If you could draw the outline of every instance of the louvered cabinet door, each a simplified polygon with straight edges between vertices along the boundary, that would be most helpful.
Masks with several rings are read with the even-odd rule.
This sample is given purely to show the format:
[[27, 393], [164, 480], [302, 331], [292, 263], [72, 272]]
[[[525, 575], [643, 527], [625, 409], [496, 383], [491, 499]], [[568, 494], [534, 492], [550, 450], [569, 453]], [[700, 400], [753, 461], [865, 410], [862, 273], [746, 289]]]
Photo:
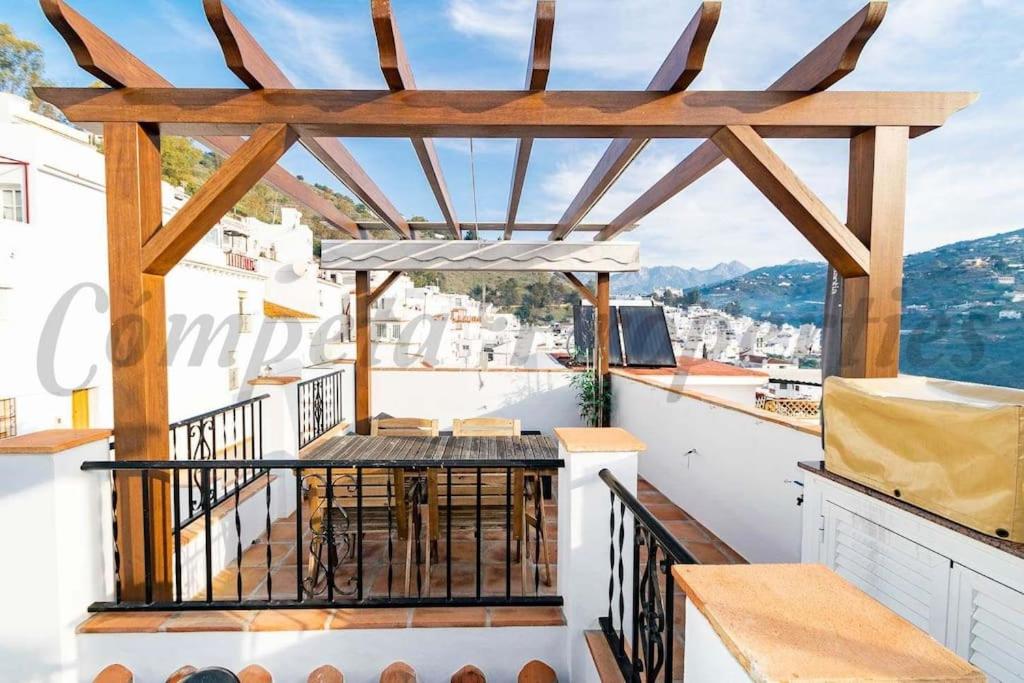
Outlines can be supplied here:
[[987, 674], [990, 680], [1002, 683], [1024, 683], [1024, 594], [956, 563], [952, 569], [951, 588], [951, 605], [948, 646]]
[[829, 501], [823, 503], [824, 527], [824, 563], [852, 583], [941, 642], [946, 641], [950, 568], [949, 559]]

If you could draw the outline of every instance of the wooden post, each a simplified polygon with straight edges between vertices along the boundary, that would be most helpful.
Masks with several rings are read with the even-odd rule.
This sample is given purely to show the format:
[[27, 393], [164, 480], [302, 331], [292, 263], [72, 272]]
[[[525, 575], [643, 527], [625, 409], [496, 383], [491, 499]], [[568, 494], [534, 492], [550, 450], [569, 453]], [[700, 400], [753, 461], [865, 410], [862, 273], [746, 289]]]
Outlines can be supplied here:
[[371, 356], [370, 329], [370, 315], [371, 295], [368, 271], [358, 271], [354, 274], [356, 279], [355, 301], [356, 351], [355, 374], [355, 434], [370, 435], [371, 380], [370, 374]]
[[843, 285], [841, 374], [848, 377], [893, 377], [898, 374], [903, 272], [903, 243], [905, 208], [908, 128], [892, 126], [869, 129], [851, 138], [847, 226], [870, 250], [870, 276], [844, 279]]
[[[610, 373], [609, 369], [610, 349], [610, 273], [597, 273], [597, 280], [596, 333], [595, 346], [597, 353], [597, 370], [601, 381], [602, 393], [610, 389]], [[610, 427], [610, 416], [608, 411], [602, 411], [600, 427]]]
[[[117, 460], [165, 460], [169, 458], [164, 277], [142, 273], [142, 245], [162, 226], [160, 136], [135, 123], [117, 123], [104, 126], [113, 394], [115, 450]], [[119, 474], [116, 481], [122, 600], [144, 600], [146, 570], [142, 505], [141, 474]], [[169, 473], [152, 473], [150, 493], [150, 563], [152, 571], [152, 597], [157, 600], [170, 599], [172, 576], [170, 481]]]

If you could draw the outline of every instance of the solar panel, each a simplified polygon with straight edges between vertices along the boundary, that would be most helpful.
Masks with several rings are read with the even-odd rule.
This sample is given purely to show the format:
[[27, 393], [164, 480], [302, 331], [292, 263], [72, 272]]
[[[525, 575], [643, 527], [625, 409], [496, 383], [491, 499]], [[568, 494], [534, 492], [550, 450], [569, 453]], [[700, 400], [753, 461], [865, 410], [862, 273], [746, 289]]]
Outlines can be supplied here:
[[[593, 358], [594, 339], [596, 331], [595, 326], [595, 308], [591, 306], [584, 306], [576, 303], [573, 308], [574, 332], [574, 341], [578, 356]], [[619, 326], [618, 312], [616, 307], [611, 307], [610, 350], [609, 365], [623, 366], [621, 347], [618, 332]]]
[[621, 322], [622, 338], [626, 362], [629, 366], [656, 367], [675, 367], [676, 361], [663, 308], [659, 306], [621, 306], [618, 311]]

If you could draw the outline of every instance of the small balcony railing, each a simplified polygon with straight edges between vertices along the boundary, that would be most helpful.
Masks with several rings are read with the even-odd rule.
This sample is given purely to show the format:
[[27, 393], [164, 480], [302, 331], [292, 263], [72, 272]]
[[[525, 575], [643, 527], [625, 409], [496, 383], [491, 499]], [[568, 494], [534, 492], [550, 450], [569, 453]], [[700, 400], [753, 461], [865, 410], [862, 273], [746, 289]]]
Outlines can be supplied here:
[[[141, 485], [142, 559], [145, 569], [144, 592], [127, 600], [122, 589], [122, 554], [118, 526], [124, 524], [116, 493], [111, 496], [115, 599], [91, 604], [89, 611], [140, 611], [360, 607], [471, 606], [562, 606], [562, 598], [555, 593], [547, 555], [536, 521], [545, 519], [542, 479], [552, 473], [531, 462], [493, 468], [470, 459], [457, 462], [404, 463], [397, 469], [366, 454], [356, 460], [94, 461], [83, 463], [82, 470], [110, 472], [113, 492]], [[236, 487], [232, 494], [233, 506], [217, 520], [214, 481], [242, 469], [263, 480], [263, 491], [246, 501]], [[188, 549], [181, 498], [185, 480], [199, 474], [202, 553]], [[161, 486], [169, 486], [171, 495], [170, 554], [154, 545], [163, 534], [149, 526], [158, 517]], [[158, 556], [168, 558], [170, 585], [156, 583]], [[234, 556], [218, 573], [213, 555], [226, 549]]]
[[303, 448], [342, 422], [342, 370], [332, 372], [298, 383], [299, 448]]
[[[269, 395], [264, 394], [170, 424], [170, 460], [195, 462], [209, 462], [233, 460], [254, 461], [262, 460], [264, 455], [263, 426], [263, 402]], [[212, 495], [212, 507], [229, 499], [258, 478], [260, 471], [252, 468], [211, 470], [209, 484], [204, 486], [202, 470], [189, 470], [182, 483], [186, 490], [186, 499], [180, 503], [186, 505], [181, 525], [186, 526], [201, 517], [204, 494], [209, 491]]]
[[226, 264], [228, 266], [252, 272], [257, 272], [256, 260], [252, 257], [234, 252], [225, 252]]
[[[674, 658], [679, 654], [676, 650], [675, 582], [671, 574], [671, 566], [677, 564], [697, 564], [696, 560], [652, 514], [606, 468], [598, 474], [610, 489], [610, 506], [609, 527], [610, 535], [608, 605], [607, 614], [598, 621], [625, 681], [673, 681]], [[632, 585], [625, 585], [626, 562], [632, 565]], [[633, 542], [626, 548], [627, 525], [631, 525]]]

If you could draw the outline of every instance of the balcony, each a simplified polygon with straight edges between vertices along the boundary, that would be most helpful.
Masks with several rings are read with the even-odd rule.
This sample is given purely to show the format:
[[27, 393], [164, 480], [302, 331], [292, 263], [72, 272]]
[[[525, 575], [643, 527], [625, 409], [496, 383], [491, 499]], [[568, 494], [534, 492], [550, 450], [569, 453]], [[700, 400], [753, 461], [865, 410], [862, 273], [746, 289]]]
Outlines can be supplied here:
[[[88, 482], [92, 502], [106, 500], [106, 521], [82, 519], [80, 526], [101, 541], [92, 616], [78, 624], [78, 650], [84, 666], [98, 671], [112, 651], [128, 669], [164, 675], [185, 664], [225, 663], [235, 671], [256, 663], [279, 675], [312, 670], [325, 650], [304, 639], [281, 650], [252, 639], [320, 632], [341, 653], [386, 636], [387, 648], [361, 668], [349, 658], [331, 662], [347, 675], [374, 676], [396, 659], [410, 660], [421, 676], [434, 672], [422, 659], [436, 641], [430, 630], [454, 629], [477, 644], [472, 652], [456, 652], [437, 665], [451, 672], [464, 665], [511, 677], [533, 659], [565, 672], [579, 645], [599, 663], [625, 658], [616, 668], [646, 666], [656, 680], [682, 680], [687, 597], [668, 571], [674, 564], [723, 565], [808, 561], [819, 546], [808, 538], [808, 515], [822, 508], [804, 501], [799, 462], [820, 459], [820, 432], [807, 424], [623, 371], [613, 374], [613, 429], [601, 442], [605, 455], [574, 442], [560, 427], [577, 425], [570, 370], [374, 370], [375, 414], [408, 414], [413, 405], [446, 431], [457, 417], [517, 416], [543, 439], [553, 434], [559, 448], [551, 464], [527, 460], [489, 470], [457, 459], [440, 461], [441, 512], [429, 506], [430, 465], [407, 458], [402, 461], [406, 524], [402, 530], [393, 474], [381, 474], [383, 452], [371, 463], [329, 455], [348, 435], [354, 397], [350, 365], [306, 378], [259, 379], [252, 399], [171, 425], [172, 460], [119, 467], [101, 440], [76, 477]], [[150, 482], [170, 481], [172, 552], [166, 589], [160, 585], [153, 538], [143, 540], [146, 581], [134, 588], [123, 583], [123, 541], [113, 545], [123, 497], [111, 498], [111, 473]], [[122, 648], [126, 638], [139, 634], [201, 634], [223, 654], [216, 660], [148, 650], [137, 658]], [[511, 489], [502, 500], [487, 500], [489, 482], [515, 479], [521, 470], [526, 480], [524, 519], [543, 519], [543, 532], [527, 523], [524, 536], [516, 537]], [[659, 614], [658, 648], [628, 645], [632, 625]], [[601, 617], [584, 639], [579, 612]], [[446, 491], [465, 498], [466, 506], [445, 506]], [[337, 510], [318, 527], [310, 522], [319, 510]], [[418, 396], [447, 396], [448, 400], [424, 406]], [[147, 517], [158, 513], [150, 496]]]
[[256, 259], [250, 256], [232, 251], [225, 251], [225, 261], [227, 266], [253, 272], [257, 272], [257, 263]]

